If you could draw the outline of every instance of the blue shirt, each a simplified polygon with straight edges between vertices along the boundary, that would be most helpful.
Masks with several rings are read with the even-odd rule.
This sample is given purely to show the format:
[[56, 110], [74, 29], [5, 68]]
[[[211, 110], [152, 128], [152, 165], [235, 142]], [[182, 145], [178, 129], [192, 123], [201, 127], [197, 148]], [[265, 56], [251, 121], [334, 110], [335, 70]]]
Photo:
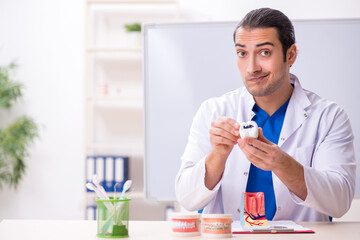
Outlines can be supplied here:
[[[247, 185], [246, 192], [264, 192], [265, 200], [265, 214], [267, 220], [272, 220], [276, 212], [276, 204], [272, 178], [272, 171], [266, 171], [262, 170], [251, 164], [249, 174]], [[289, 100], [279, 108], [274, 114], [270, 116], [263, 110], [259, 106], [255, 104], [253, 108], [255, 115], [251, 120], [256, 122], [258, 126], [262, 128], [265, 138], [274, 143], [278, 144], [280, 134], [283, 124], [287, 107], [289, 102]]]

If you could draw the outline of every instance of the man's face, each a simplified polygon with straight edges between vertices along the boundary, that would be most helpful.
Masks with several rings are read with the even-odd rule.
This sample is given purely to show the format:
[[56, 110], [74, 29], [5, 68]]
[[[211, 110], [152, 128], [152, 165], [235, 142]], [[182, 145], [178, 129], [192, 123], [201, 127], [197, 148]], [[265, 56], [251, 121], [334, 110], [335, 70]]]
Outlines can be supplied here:
[[282, 47], [281, 43], [278, 38], [277, 32], [275, 28], [262, 28], [248, 29], [240, 28], [236, 31], [235, 38], [235, 47], [237, 55], [237, 65], [239, 69], [246, 87], [251, 94], [256, 97], [261, 97], [268, 96], [274, 93], [286, 84], [289, 84], [289, 61], [284, 62]]

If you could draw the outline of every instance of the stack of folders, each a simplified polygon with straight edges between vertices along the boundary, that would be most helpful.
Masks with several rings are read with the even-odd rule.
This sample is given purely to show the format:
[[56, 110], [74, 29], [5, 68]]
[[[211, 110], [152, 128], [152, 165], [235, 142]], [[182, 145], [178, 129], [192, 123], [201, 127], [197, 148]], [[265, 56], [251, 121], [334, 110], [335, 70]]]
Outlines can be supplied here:
[[[101, 156], [97, 155], [95, 156], [87, 156], [86, 166], [86, 170], [87, 182], [91, 182], [93, 175], [96, 174], [101, 184], [107, 192], [114, 192], [114, 189], [117, 192], [121, 192], [124, 184], [126, 180], [128, 180], [129, 173], [129, 169], [128, 165], [129, 158], [124, 156]], [[91, 192], [90, 189], [86, 191]], [[116, 184], [116, 189], [114, 188]]]

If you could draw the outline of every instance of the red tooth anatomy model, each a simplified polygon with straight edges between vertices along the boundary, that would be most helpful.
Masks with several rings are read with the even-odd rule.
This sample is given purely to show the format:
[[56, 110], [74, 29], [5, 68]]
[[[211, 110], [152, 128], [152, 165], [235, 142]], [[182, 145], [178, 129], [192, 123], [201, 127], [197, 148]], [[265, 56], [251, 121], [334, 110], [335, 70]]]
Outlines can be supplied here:
[[248, 226], [266, 226], [267, 224], [267, 220], [265, 214], [265, 209], [264, 194], [263, 192], [259, 192], [253, 193], [245, 192], [244, 195], [244, 213], [245, 225]]

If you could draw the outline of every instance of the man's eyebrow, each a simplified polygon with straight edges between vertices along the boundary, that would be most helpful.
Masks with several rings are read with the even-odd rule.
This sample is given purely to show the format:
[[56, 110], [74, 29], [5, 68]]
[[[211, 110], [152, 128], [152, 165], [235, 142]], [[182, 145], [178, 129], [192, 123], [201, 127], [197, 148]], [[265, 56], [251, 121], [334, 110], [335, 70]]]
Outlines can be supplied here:
[[256, 45], [256, 47], [260, 47], [265, 45], [269, 45], [274, 46], [274, 44], [270, 42], [262, 42], [264, 43], [260, 43]]
[[[256, 44], [256, 47], [260, 47], [265, 45], [269, 45], [274, 46], [274, 44], [270, 42], [264, 42], [262, 43]], [[246, 47], [246, 45], [238, 43], [236, 43], [235, 46], [244, 47]]]
[[235, 46], [244, 47], [245, 47], [247, 46], [239, 43], [236, 43]]

